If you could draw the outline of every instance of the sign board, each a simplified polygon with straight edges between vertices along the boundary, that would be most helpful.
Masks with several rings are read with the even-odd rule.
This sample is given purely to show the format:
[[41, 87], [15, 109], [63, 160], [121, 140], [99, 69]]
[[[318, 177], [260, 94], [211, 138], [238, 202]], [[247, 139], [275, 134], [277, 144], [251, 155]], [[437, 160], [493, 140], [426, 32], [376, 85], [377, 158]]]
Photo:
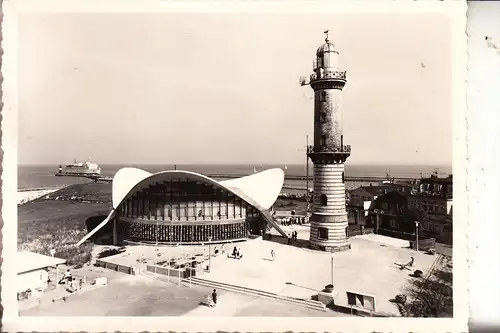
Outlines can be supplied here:
[[348, 303], [350, 306], [354, 306], [360, 308], [366, 309], [371, 311], [375, 311], [375, 297], [371, 295], [363, 294], [355, 292], [347, 291], [347, 297]]

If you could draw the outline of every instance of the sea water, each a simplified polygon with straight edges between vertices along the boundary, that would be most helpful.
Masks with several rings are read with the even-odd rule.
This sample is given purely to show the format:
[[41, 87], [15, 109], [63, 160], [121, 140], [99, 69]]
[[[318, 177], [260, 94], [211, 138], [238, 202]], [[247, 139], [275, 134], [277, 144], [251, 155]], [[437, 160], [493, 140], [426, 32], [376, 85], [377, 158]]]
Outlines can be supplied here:
[[[93, 181], [84, 178], [62, 177], [58, 177], [54, 176], [58, 169], [59, 165], [20, 165], [18, 168], [18, 189], [37, 188], [46, 188], [61, 187], [76, 184], [89, 183]], [[347, 162], [345, 174], [348, 177], [385, 177], [388, 171], [391, 177], [406, 177], [418, 179], [422, 176], [428, 176], [437, 169], [441, 176], [446, 176], [451, 173], [451, 167], [420, 166], [351, 165]], [[281, 168], [285, 171], [286, 175], [297, 176], [305, 175], [306, 171], [305, 165], [263, 165], [259, 164], [255, 165], [245, 164], [208, 165], [198, 164], [196, 165], [176, 165], [177, 170], [182, 170], [195, 172], [207, 175], [214, 174], [232, 174], [251, 175], [256, 170], [257, 172], [272, 168]], [[174, 165], [170, 164], [157, 164], [155, 165], [100, 165], [102, 172], [102, 176], [112, 177], [120, 169], [124, 167], [134, 167], [142, 169], [152, 173], [174, 169]], [[306, 185], [306, 180], [287, 180], [284, 185], [305, 189]], [[369, 185], [368, 182], [348, 182], [346, 184], [346, 189], [353, 189], [363, 185]], [[312, 163], [309, 168], [309, 172], [311, 177], [309, 187], [313, 186], [312, 180], [313, 172]]]

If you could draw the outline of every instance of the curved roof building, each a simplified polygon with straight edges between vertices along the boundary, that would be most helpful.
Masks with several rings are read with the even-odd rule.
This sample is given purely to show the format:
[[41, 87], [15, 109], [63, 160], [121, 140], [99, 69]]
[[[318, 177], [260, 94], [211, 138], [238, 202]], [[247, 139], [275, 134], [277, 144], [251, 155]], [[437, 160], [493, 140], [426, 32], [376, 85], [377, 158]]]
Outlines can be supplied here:
[[194, 244], [209, 242], [228, 242], [247, 238], [250, 233], [259, 234], [266, 229], [268, 223], [284, 236], [288, 236], [274, 221], [270, 215], [269, 211], [279, 195], [284, 183], [284, 172], [280, 169], [271, 169], [248, 176], [232, 180], [218, 181], [200, 174], [188, 171], [172, 170], [152, 174], [143, 170], [134, 168], [124, 168], [119, 170], [113, 178], [112, 189], [112, 209], [107, 218], [82, 239], [77, 245], [83, 243], [108, 223], [113, 223], [113, 239], [115, 244], [126, 242], [169, 244], [167, 243]]

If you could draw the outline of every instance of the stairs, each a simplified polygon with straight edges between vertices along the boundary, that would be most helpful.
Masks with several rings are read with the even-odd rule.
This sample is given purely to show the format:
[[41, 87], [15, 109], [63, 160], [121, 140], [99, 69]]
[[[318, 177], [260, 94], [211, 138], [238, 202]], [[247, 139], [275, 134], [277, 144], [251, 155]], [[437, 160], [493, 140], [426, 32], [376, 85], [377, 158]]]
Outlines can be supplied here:
[[249, 295], [251, 296], [262, 297], [273, 299], [305, 307], [311, 309], [319, 311], [326, 312], [327, 311], [326, 306], [322, 303], [318, 301], [310, 300], [305, 300], [276, 294], [260, 290], [253, 289], [229, 284], [192, 277], [191, 280], [187, 279], [183, 279], [181, 283], [193, 284], [212, 288], [225, 290]]

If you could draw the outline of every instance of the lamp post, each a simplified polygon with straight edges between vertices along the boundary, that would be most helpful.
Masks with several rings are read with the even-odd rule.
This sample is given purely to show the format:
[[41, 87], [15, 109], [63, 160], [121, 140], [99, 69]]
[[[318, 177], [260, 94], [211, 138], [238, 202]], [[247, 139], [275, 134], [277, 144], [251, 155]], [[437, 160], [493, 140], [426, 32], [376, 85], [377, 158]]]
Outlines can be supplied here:
[[416, 231], [416, 250], [418, 253], [419, 249], [418, 239], [419, 225], [419, 221], [415, 221]]
[[308, 135], [306, 135], [306, 216], [307, 214], [307, 208], [309, 204], [309, 174], [308, 149]]
[[[173, 217], [171, 217], [171, 221], [169, 233], [169, 248], [170, 254], [169, 258], [172, 254], [172, 247], [173, 229]], [[172, 262], [172, 258], [170, 258], [170, 260], [167, 266], [168, 267], [167, 272], [167, 281], [169, 284], [170, 280], [170, 263]]]
[[333, 287], [334, 285], [334, 255], [335, 254], [331, 253], [331, 283]]
[[[156, 220], [156, 226], [155, 239], [155, 243], [156, 251], [158, 251], [158, 234], [159, 222], [160, 221]], [[157, 276], [158, 260], [158, 256], [156, 253], [155, 260], [155, 270], [154, 277], [156, 280]]]
[[208, 237], [209, 247], [209, 258], [208, 271], [210, 274], [211, 264], [211, 243], [212, 237]]

